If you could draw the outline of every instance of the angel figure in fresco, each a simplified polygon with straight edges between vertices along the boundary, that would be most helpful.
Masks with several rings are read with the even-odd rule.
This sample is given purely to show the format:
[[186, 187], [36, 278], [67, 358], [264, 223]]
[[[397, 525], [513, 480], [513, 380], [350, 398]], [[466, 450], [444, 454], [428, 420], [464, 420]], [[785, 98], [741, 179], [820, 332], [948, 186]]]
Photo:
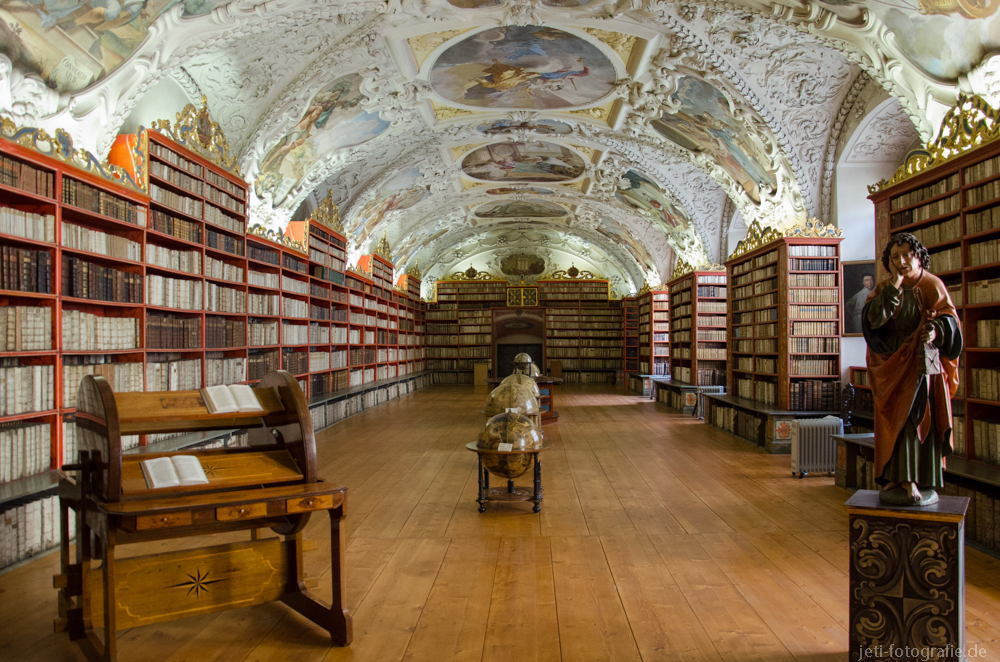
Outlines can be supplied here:
[[890, 273], [870, 294], [862, 315], [862, 326], [867, 346], [867, 363], [875, 401], [875, 473], [881, 501], [898, 505], [927, 505], [938, 501], [936, 490], [944, 485], [944, 457], [952, 452], [952, 423], [951, 398], [957, 391], [959, 381], [958, 358], [963, 348], [963, 338], [956, 309], [943, 282], [929, 271], [930, 259], [926, 249], [916, 237], [908, 233], [897, 233], [891, 237], [883, 252], [882, 263]]
[[510, 91], [522, 85], [533, 83], [550, 84], [554, 82], [569, 80], [589, 75], [589, 68], [584, 64], [585, 58], [581, 57], [577, 61], [583, 67], [577, 70], [570, 67], [564, 68], [557, 71], [544, 73], [526, 70], [524, 67], [514, 66], [502, 63], [499, 59], [493, 57], [493, 64], [483, 71], [486, 75], [475, 79], [479, 86], [495, 90], [499, 93]]

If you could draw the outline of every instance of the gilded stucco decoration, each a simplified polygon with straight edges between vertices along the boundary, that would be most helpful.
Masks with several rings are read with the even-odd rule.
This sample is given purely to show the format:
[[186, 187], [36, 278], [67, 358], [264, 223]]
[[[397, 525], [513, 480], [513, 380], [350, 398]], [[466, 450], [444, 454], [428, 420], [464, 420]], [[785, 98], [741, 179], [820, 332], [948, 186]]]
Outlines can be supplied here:
[[755, 220], [750, 225], [746, 237], [738, 243], [734, 251], [729, 257], [730, 260], [741, 256], [765, 245], [782, 238], [785, 235], [780, 231], [772, 227], [764, 228]]
[[167, 119], [156, 120], [151, 128], [171, 138], [176, 142], [230, 172], [242, 177], [241, 169], [235, 155], [230, 155], [230, 148], [222, 127], [210, 117], [207, 106], [207, 97], [202, 95], [200, 108], [196, 108], [194, 104], [188, 104], [181, 112], [177, 113], [173, 124]]
[[148, 166], [144, 144], [146, 138], [144, 134], [145, 130], [140, 128], [130, 154], [136, 173], [135, 180], [126, 169], [99, 159], [87, 150], [75, 147], [72, 137], [65, 131], [57, 129], [52, 137], [46, 130], [32, 127], [19, 128], [13, 120], [5, 117], [0, 124], [0, 136], [10, 141], [39, 153], [56, 159], [106, 180], [134, 191], [146, 192], [146, 170]]
[[1000, 136], [1000, 113], [980, 97], [962, 94], [956, 105], [944, 116], [937, 139], [922, 148], [911, 151], [906, 157], [903, 164], [889, 180], [884, 179], [868, 187], [870, 193], [874, 194], [918, 174], [945, 163], [969, 150], [994, 141]]

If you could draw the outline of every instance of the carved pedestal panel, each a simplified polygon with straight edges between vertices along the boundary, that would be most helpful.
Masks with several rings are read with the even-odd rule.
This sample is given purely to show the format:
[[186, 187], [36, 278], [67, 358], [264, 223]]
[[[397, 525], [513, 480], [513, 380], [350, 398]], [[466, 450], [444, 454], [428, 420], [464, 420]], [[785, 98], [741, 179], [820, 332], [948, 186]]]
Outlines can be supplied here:
[[850, 636], [849, 661], [882, 660], [896, 662], [915, 662], [919, 660], [964, 660], [964, 520], [969, 498], [942, 496], [937, 504], [925, 507], [899, 507], [881, 503], [877, 491], [859, 490], [845, 505], [849, 514], [850, 552]]

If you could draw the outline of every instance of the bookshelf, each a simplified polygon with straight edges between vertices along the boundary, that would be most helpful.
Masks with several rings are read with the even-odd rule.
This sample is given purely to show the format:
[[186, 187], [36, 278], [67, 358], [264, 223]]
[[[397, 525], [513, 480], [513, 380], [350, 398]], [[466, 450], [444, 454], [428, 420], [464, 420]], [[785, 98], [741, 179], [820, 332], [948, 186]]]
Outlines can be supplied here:
[[764, 406], [782, 410], [835, 412], [839, 410], [840, 342], [843, 299], [839, 250], [841, 239], [836, 237], [780, 237], [727, 261], [729, 321], [728, 393]]
[[546, 333], [544, 372], [551, 372], [553, 361], [561, 362], [564, 383], [615, 383], [619, 372], [623, 369], [624, 340], [623, 336], [624, 320], [623, 309], [619, 303], [609, 301], [607, 279], [543, 279], [538, 281], [540, 306], [545, 307]]
[[866, 434], [874, 432], [874, 396], [870, 385], [867, 367], [851, 366], [849, 370], [849, 380], [854, 392], [854, 404], [850, 412], [850, 434]]
[[638, 373], [638, 339], [639, 335], [638, 328], [638, 306], [634, 297], [622, 299], [624, 351], [623, 353], [624, 367], [626, 373]]
[[[677, 276], [668, 283], [670, 327], [669, 338], [669, 381], [661, 382], [657, 390], [657, 397], [673, 408], [690, 414], [697, 403], [697, 388], [704, 386], [722, 386], [726, 385], [727, 334], [726, 273], [721, 271], [700, 271], [694, 270]], [[659, 337], [654, 331], [654, 341]]]
[[[392, 289], [391, 262], [377, 256], [378, 279], [356, 278], [348, 288], [344, 264], [346, 245], [343, 235], [314, 221], [294, 229], [309, 240], [300, 249], [246, 232], [246, 182], [160, 133], [143, 131], [132, 137], [150, 167], [131, 176], [140, 184], [132, 189], [6, 140], [0, 140], [0, 245], [6, 262], [0, 294], [0, 379], [17, 393], [0, 411], [0, 431], [11, 442], [8, 454], [0, 437], [0, 508], [49, 498], [51, 470], [77, 457], [74, 430], [76, 388], [83, 374], [103, 374], [117, 391], [174, 390], [224, 383], [253, 382], [284, 364], [293, 369], [321, 427], [427, 384], [423, 353], [423, 325], [418, 283], [416, 296]], [[350, 295], [361, 294], [364, 319], [357, 342], [351, 344]], [[348, 383], [349, 349], [375, 358], [363, 365], [359, 384]], [[182, 443], [161, 434], [122, 438], [126, 447]], [[184, 443], [209, 443], [215, 440], [196, 439]]]
[[492, 308], [506, 307], [506, 280], [493, 279], [489, 274], [470, 269], [466, 279], [459, 280], [460, 273], [453, 274], [453, 279], [437, 281], [435, 286], [437, 303], [428, 304], [425, 314], [425, 337], [428, 369], [435, 371], [434, 379], [437, 384], [473, 384], [474, 365], [482, 363], [493, 365], [494, 355], [492, 328]]
[[[869, 187], [874, 208], [878, 256], [893, 233], [905, 231], [916, 235], [925, 244], [931, 257], [931, 271], [943, 280], [958, 311], [966, 346], [959, 360], [960, 374], [959, 392], [953, 397], [954, 453], [948, 457], [947, 481], [971, 491], [972, 501], [969, 512], [970, 538], [983, 542], [985, 530], [997, 520], [988, 517], [989, 503], [1000, 495], [1000, 461], [996, 430], [1000, 422], [1000, 390], [998, 384], [1000, 297], [1000, 172], [1000, 135], [994, 127], [973, 140], [962, 142], [978, 126], [987, 106], [977, 98], [963, 97], [943, 121], [967, 148], [947, 151], [943, 144], [927, 145], [928, 156], [916, 164], [912, 153], [893, 177]], [[880, 277], [886, 276], [879, 260]], [[994, 539], [994, 549], [1000, 547]]]

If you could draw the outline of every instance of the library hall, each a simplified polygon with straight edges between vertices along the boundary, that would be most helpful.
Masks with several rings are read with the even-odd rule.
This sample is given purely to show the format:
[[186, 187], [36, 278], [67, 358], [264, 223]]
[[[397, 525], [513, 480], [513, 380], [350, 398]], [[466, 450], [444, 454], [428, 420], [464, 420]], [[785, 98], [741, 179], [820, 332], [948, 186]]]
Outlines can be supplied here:
[[863, 662], [1000, 661], [1000, 0], [0, 0], [0, 658], [18, 662]]

